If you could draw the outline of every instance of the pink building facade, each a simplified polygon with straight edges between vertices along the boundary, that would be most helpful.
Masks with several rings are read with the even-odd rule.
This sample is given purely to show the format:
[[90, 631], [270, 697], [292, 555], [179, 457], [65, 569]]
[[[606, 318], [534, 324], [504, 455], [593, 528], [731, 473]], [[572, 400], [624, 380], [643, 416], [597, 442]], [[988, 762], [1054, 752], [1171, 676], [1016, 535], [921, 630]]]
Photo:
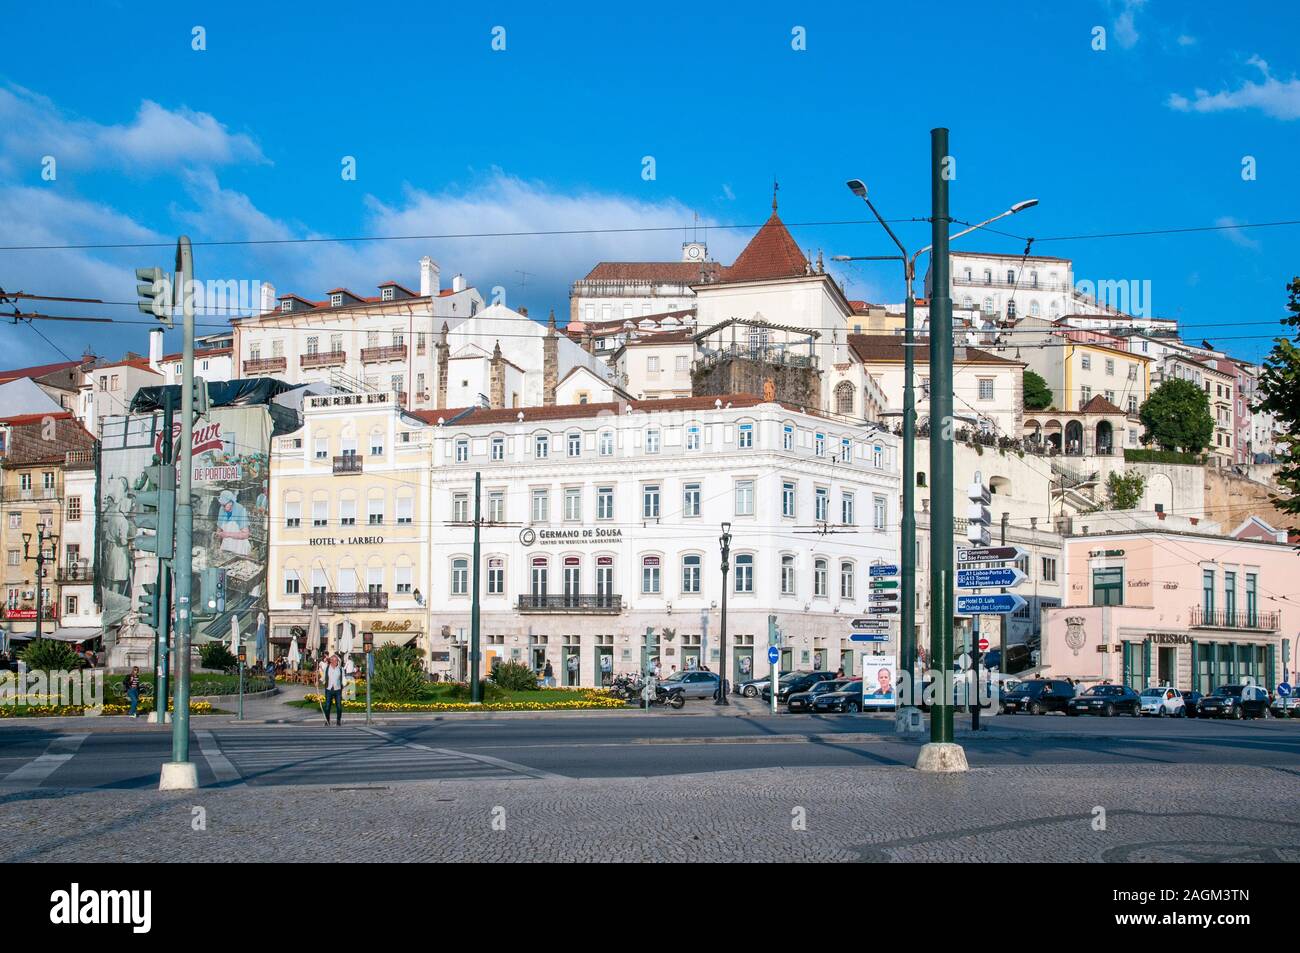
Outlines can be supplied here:
[[1063, 607], [1046, 611], [1040, 662], [1045, 675], [1094, 682], [1126, 683], [1139, 691], [1151, 684], [1209, 692], [1219, 685], [1250, 678], [1272, 691], [1281, 680], [1294, 681], [1294, 650], [1300, 623], [1300, 556], [1286, 543], [1147, 528], [1066, 538], [1064, 542]]

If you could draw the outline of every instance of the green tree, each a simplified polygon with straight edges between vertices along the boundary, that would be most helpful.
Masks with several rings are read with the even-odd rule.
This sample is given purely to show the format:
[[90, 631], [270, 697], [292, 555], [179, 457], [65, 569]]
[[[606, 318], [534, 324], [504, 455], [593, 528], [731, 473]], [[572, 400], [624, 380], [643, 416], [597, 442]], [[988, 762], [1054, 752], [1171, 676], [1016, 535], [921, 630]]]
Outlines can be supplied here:
[[1214, 432], [1214, 421], [1209, 408], [1208, 396], [1203, 389], [1190, 381], [1170, 378], [1155, 389], [1139, 409], [1139, 417], [1145, 428], [1143, 442], [1153, 442], [1165, 450], [1180, 450], [1191, 453], [1199, 453], [1209, 445]]
[[1053, 394], [1043, 377], [1031, 370], [1026, 369], [1023, 376], [1023, 402], [1025, 410], [1042, 410], [1050, 408], [1053, 403]]
[[1274, 478], [1286, 491], [1286, 495], [1273, 498], [1274, 504], [1285, 513], [1300, 513], [1300, 345], [1300, 276], [1296, 276], [1285, 288], [1290, 293], [1286, 309], [1291, 313], [1281, 321], [1291, 329], [1291, 337], [1279, 337], [1265, 361], [1259, 381], [1259, 391], [1263, 396], [1253, 408], [1273, 414], [1281, 434], [1277, 439], [1280, 466]]
[[1112, 471], [1107, 478], [1107, 494], [1109, 507], [1113, 510], [1127, 510], [1136, 508], [1141, 500], [1145, 487], [1146, 479], [1141, 473], [1135, 472], [1122, 474], [1118, 471]]

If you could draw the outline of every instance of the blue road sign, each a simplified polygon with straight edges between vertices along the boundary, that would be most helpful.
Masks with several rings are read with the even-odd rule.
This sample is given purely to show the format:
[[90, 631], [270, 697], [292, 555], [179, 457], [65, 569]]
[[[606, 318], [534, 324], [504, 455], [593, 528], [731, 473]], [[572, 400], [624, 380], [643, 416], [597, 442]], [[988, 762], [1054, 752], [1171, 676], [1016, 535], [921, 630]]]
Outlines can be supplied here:
[[1012, 614], [1027, 605], [1025, 598], [1013, 593], [1007, 594], [975, 595], [957, 595], [956, 613], [963, 615], [971, 615], [984, 614], [999, 615]]
[[850, 637], [850, 641], [879, 643], [888, 641], [888, 636], [880, 633], [853, 633]]
[[869, 568], [869, 577], [873, 578], [882, 577], [895, 576], [899, 574], [899, 569], [897, 565], [891, 564], [885, 564], [883, 565], [871, 565]]
[[1014, 567], [989, 568], [958, 570], [956, 587], [965, 589], [988, 588], [1009, 588], [1017, 586], [1026, 579], [1024, 572]]
[[775, 664], [779, 661], [780, 655], [779, 647], [774, 646], [770, 646], [767, 653], [768, 663]]
[[1278, 684], [1277, 689], [1278, 694], [1283, 697], [1287, 697], [1291, 695], [1292, 691], [1292, 687], [1289, 683], [1283, 682]]

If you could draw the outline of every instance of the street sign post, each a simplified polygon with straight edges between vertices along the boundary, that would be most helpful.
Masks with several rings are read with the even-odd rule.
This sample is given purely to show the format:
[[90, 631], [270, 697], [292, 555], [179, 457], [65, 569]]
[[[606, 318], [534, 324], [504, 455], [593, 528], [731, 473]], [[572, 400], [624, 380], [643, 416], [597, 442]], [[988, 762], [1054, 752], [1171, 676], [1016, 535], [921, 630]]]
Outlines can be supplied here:
[[889, 577], [899, 575], [898, 565], [892, 564], [869, 565], [869, 577], [873, 579], [880, 577]]
[[1000, 594], [979, 595], [969, 594], [957, 596], [957, 614], [977, 616], [981, 614], [994, 615], [1003, 615], [1012, 614], [1027, 605], [1025, 598], [1013, 593]]
[[856, 642], [883, 643], [888, 641], [888, 635], [881, 633], [851, 633], [850, 640]]
[[877, 627], [887, 627], [889, 621], [878, 618], [870, 617], [868, 618], [856, 618], [850, 621], [850, 628], [856, 630]]
[[775, 665], [779, 662], [780, 654], [779, 648], [775, 646], [769, 646], [767, 654], [767, 657], [770, 664]]
[[1024, 572], [1014, 567], [1000, 567], [975, 569], [958, 570], [956, 586], [960, 589], [1002, 588], [1011, 588], [1017, 586], [1027, 578]]
[[1028, 557], [1028, 551], [1019, 546], [1000, 546], [996, 547], [962, 548], [957, 549], [957, 563], [994, 562], [1014, 562]]

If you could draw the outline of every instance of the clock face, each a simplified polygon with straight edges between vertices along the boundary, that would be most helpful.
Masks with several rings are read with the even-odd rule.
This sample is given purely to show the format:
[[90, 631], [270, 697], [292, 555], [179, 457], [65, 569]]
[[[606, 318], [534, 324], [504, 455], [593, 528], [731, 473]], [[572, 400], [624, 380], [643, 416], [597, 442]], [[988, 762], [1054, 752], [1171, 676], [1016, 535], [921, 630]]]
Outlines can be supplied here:
[[702, 247], [697, 245], [693, 245], [687, 248], [687, 256], [693, 260], [697, 260], [701, 258], [703, 253]]

